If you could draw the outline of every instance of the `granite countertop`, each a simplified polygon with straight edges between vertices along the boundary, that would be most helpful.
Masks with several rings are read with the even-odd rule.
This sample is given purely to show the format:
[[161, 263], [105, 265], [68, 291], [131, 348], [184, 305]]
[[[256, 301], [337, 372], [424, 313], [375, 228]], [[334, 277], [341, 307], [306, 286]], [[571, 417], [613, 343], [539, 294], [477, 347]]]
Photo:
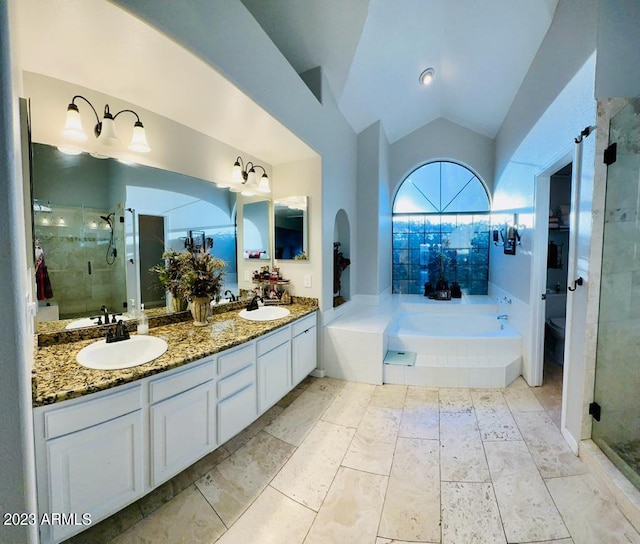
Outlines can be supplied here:
[[43, 346], [36, 349], [32, 374], [32, 401], [34, 407], [47, 405], [107, 389], [172, 369], [241, 344], [268, 333], [317, 310], [317, 305], [306, 303], [297, 303], [287, 306], [291, 313], [283, 318], [266, 322], [252, 322], [239, 317], [237, 310], [217, 314], [210, 317], [208, 326], [196, 327], [189, 321], [150, 328], [149, 335], [164, 338], [168, 344], [168, 350], [161, 356], [153, 361], [136, 367], [109, 371], [88, 369], [76, 362], [76, 355], [81, 349], [97, 340], [93, 339]]

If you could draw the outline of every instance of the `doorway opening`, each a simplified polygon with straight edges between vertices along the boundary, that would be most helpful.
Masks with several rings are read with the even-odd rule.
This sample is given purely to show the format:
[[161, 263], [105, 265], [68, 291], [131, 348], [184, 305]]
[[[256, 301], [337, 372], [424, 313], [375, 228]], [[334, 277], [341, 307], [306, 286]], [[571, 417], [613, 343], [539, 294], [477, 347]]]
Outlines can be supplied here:
[[146, 308], [162, 307], [166, 304], [164, 288], [157, 282], [155, 274], [150, 273], [150, 269], [156, 265], [165, 263], [162, 256], [165, 250], [165, 218], [161, 216], [138, 214], [139, 249], [140, 302], [144, 304]]
[[567, 306], [568, 269], [570, 234], [570, 222], [572, 163], [568, 163], [549, 176], [549, 201], [548, 210], [546, 267], [543, 355], [543, 367], [542, 388], [548, 411], [559, 428], [561, 424], [563, 371]]

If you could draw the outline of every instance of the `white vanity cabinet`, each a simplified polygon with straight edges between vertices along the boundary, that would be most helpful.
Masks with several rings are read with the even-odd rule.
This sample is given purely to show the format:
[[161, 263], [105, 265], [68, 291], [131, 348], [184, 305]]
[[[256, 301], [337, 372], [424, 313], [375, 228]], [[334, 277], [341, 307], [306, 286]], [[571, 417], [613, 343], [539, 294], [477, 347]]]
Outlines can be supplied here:
[[307, 316], [297, 321], [292, 324], [292, 341], [291, 345], [292, 359], [292, 384], [296, 385], [315, 369], [317, 364], [317, 329], [316, 312]]
[[256, 390], [256, 362], [255, 341], [240, 347], [229, 350], [219, 355], [218, 360], [218, 401], [217, 408], [218, 440], [220, 444], [224, 443], [242, 430], [257, 418], [258, 412]]
[[42, 525], [41, 542], [60, 542], [82, 529], [82, 514], [90, 514], [93, 523], [119, 510], [124, 505], [141, 495], [144, 489], [143, 416], [140, 384], [115, 393], [104, 394], [90, 400], [80, 399], [76, 402], [64, 403], [61, 407], [35, 413], [35, 428], [45, 440], [38, 452], [38, 485], [40, 514], [75, 514], [77, 518], [73, 523]]
[[149, 384], [150, 422], [151, 486], [155, 487], [186, 468], [216, 447], [215, 412], [216, 397], [215, 384], [215, 362], [213, 358], [207, 358], [202, 362], [168, 376], [152, 379]]
[[93, 525], [148, 493], [240, 432], [283, 397], [316, 366], [316, 318], [314, 313], [243, 344], [165, 372], [96, 393], [34, 409], [34, 423], [39, 516], [54, 514], [75, 515], [79, 524], [40, 525], [41, 544], [59, 543], [86, 528], [82, 523], [82, 514], [89, 514]]
[[257, 341], [258, 389], [258, 404], [260, 413], [264, 412], [286, 395], [291, 388], [291, 336], [290, 327], [286, 327]]

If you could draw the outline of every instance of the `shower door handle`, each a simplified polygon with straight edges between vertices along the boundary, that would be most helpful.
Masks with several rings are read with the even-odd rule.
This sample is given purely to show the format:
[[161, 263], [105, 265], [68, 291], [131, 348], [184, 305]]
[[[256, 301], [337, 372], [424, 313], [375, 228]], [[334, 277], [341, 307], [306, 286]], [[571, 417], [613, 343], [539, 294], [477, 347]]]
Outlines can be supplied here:
[[541, 300], [546, 300], [546, 297], [547, 299], [546, 293], [542, 293], [541, 296]]
[[91, 275], [92, 273], [91, 261], [89, 261], [88, 260], [87, 265], [88, 274]]

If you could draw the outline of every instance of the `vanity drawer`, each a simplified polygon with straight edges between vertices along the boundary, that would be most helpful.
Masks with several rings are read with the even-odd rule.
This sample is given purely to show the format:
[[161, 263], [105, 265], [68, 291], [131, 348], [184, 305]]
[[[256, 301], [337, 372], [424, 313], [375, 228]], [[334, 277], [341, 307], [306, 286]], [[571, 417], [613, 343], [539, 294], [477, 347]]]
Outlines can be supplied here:
[[257, 416], [257, 398], [255, 385], [251, 385], [228, 398], [219, 402], [217, 406], [218, 424], [218, 443], [221, 445], [240, 432], [255, 420]]
[[292, 324], [292, 336], [296, 336], [304, 332], [310, 328], [316, 325], [316, 314], [315, 312], [297, 321]]
[[97, 399], [85, 400], [68, 407], [48, 411], [44, 415], [45, 436], [47, 440], [81, 430], [116, 418], [140, 409], [141, 405], [141, 386], [135, 386], [124, 391], [108, 394]]
[[153, 380], [149, 385], [150, 402], [155, 403], [186, 391], [213, 379], [215, 376], [215, 371], [213, 358], [203, 363], [191, 368], [177, 372], [169, 376]]
[[282, 344], [290, 340], [290, 327], [288, 326], [268, 336], [260, 339], [257, 342], [257, 354], [260, 356], [268, 352]]
[[251, 365], [239, 371], [232, 375], [219, 381], [218, 384], [218, 398], [223, 399], [252, 384], [255, 383], [255, 365]]
[[218, 375], [227, 375], [232, 373], [247, 366], [255, 361], [255, 351], [253, 343], [250, 343], [249, 345], [221, 355], [218, 358]]

